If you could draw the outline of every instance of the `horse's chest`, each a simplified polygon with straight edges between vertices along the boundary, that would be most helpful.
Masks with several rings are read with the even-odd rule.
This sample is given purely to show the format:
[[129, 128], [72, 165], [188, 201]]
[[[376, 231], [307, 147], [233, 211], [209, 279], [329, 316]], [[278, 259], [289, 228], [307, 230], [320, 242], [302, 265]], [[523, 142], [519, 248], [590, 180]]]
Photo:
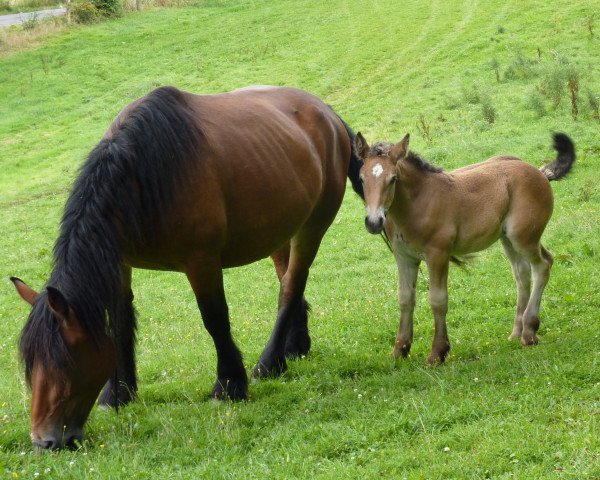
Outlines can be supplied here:
[[407, 234], [393, 224], [387, 229], [394, 253], [398, 253], [405, 256], [416, 259], [424, 260], [424, 252], [413, 242], [411, 240]]

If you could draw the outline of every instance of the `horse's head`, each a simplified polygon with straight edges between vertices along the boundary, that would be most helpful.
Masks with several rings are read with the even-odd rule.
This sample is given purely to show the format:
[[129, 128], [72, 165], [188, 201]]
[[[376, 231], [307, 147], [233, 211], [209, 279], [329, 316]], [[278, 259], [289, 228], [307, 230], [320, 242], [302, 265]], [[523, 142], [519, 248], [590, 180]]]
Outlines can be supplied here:
[[393, 202], [399, 173], [397, 167], [398, 162], [408, 154], [409, 134], [405, 136], [402, 141], [395, 145], [383, 143], [378, 143], [370, 147], [359, 131], [355, 138], [355, 146], [359, 155], [363, 160], [363, 166], [360, 172], [360, 178], [363, 185], [366, 210], [365, 224], [368, 231], [373, 234], [379, 234], [383, 229], [388, 211]]
[[44, 292], [37, 293], [22, 281], [14, 276], [12, 280], [20, 296], [33, 307], [22, 333], [20, 348], [25, 367], [27, 380], [32, 390], [31, 411], [31, 439], [36, 446], [53, 449], [76, 446], [83, 436], [83, 426], [102, 387], [116, 367], [116, 352], [114, 344], [108, 335], [98, 339], [92, 338], [67, 300], [59, 290], [48, 286]]

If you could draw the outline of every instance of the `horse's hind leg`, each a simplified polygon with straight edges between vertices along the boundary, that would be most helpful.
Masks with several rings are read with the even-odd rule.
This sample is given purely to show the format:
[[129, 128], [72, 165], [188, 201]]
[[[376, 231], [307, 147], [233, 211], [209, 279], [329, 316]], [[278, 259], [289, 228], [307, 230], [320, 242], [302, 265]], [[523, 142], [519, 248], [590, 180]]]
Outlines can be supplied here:
[[553, 262], [552, 255], [540, 244], [534, 253], [530, 254], [529, 260], [531, 264], [532, 272], [532, 292], [527, 306], [523, 316], [523, 331], [521, 337], [521, 341], [523, 345], [530, 345], [539, 343], [536, 333], [540, 324], [539, 314], [541, 303], [542, 294], [549, 280], [550, 272]]
[[288, 267], [280, 282], [279, 310], [274, 329], [270, 338], [253, 372], [254, 377], [278, 376], [286, 371], [285, 350], [288, 335], [298, 311], [303, 309], [304, 298], [303, 297], [310, 267], [317, 253], [322, 238], [327, 228], [310, 228], [307, 224], [292, 240]]
[[[301, 357], [310, 351], [311, 341], [308, 328], [308, 317], [309, 305], [304, 296], [299, 306], [295, 311], [291, 313], [291, 324], [290, 329], [286, 337], [285, 348], [285, 358], [291, 358]], [[280, 282], [287, 271], [289, 263], [290, 251], [290, 245], [289, 243], [271, 255], [272, 260], [273, 260], [278, 278]], [[278, 311], [281, 307], [281, 299], [280, 297]]]
[[502, 237], [501, 241], [506, 255], [510, 262], [517, 287], [517, 309], [512, 332], [508, 340], [520, 339], [522, 334], [523, 326], [523, 315], [527, 306], [530, 297], [531, 283], [531, 268], [528, 260], [517, 252], [506, 237]]
[[135, 340], [136, 324], [135, 311], [133, 305], [133, 294], [131, 288], [131, 268], [124, 265], [122, 275], [122, 289], [123, 301], [115, 320], [115, 336], [118, 358], [118, 367], [115, 375], [111, 377], [103, 389], [98, 401], [99, 405], [109, 406], [115, 408], [119, 405], [125, 405], [135, 398], [137, 394], [137, 386], [135, 352]]
[[523, 328], [521, 334], [521, 343], [526, 346], [538, 343], [538, 338], [536, 334], [540, 324], [539, 314], [542, 295], [545, 287], [549, 279], [551, 267], [553, 262], [552, 255], [539, 243], [527, 245], [519, 245], [512, 241], [514, 248], [528, 260], [531, 266], [532, 276], [532, 288], [528, 303], [523, 314], [522, 319]]
[[222, 271], [219, 265], [211, 265], [211, 260], [206, 260], [188, 268], [187, 275], [195, 294], [205, 327], [213, 339], [217, 355], [217, 379], [211, 395], [212, 398], [238, 400], [247, 398], [248, 379], [243, 365], [241, 353], [235, 344], [231, 335], [228, 309], [224, 292]]

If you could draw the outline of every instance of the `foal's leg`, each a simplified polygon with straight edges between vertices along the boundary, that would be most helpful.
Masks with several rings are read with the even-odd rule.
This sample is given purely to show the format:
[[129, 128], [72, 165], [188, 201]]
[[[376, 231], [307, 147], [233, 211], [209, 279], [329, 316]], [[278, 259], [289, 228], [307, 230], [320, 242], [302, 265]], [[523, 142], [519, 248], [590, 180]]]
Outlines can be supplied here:
[[135, 340], [136, 324], [135, 311], [133, 305], [133, 294], [131, 288], [131, 268], [125, 265], [122, 270], [122, 290], [123, 300], [114, 322], [116, 347], [118, 357], [116, 373], [109, 380], [103, 389], [98, 401], [99, 404], [115, 408], [119, 405], [125, 405], [137, 397], [137, 385], [135, 355]]
[[506, 255], [511, 263], [513, 275], [517, 285], [517, 309], [512, 332], [508, 340], [520, 339], [522, 334], [523, 326], [523, 315], [527, 306], [530, 297], [531, 283], [531, 268], [528, 260], [517, 252], [506, 237], [502, 237], [501, 240]]
[[[285, 350], [285, 354], [286, 358], [294, 358], [306, 355], [310, 351], [311, 343], [308, 327], [308, 317], [309, 305], [303, 296], [301, 304], [292, 314], [291, 325], [290, 329], [286, 337]], [[288, 268], [290, 253], [290, 245], [289, 243], [271, 255], [272, 260], [273, 260], [278, 278], [280, 283]], [[280, 297], [278, 311], [281, 307], [281, 299]]]
[[287, 337], [291, 329], [294, 317], [303, 307], [303, 296], [309, 272], [310, 267], [317, 253], [322, 238], [325, 232], [322, 228], [313, 232], [309, 228], [305, 228], [292, 239], [289, 263], [287, 270], [281, 279], [278, 316], [271, 336], [253, 372], [254, 377], [279, 376], [287, 370], [287, 366], [285, 358], [285, 350]]
[[191, 285], [194, 291], [204, 324], [214, 342], [217, 355], [217, 379], [211, 395], [212, 398], [238, 400], [247, 398], [248, 381], [242, 360], [242, 356], [231, 335], [227, 304], [224, 292], [222, 271], [219, 265], [211, 265], [210, 260], [201, 262], [191, 268], [186, 272]]
[[412, 260], [394, 252], [398, 268], [398, 298], [400, 310], [400, 321], [393, 350], [391, 354], [394, 358], [403, 357], [407, 357], [410, 351], [413, 338], [413, 314], [415, 305], [416, 289], [416, 283], [420, 261]]
[[526, 346], [538, 343], [538, 338], [536, 334], [540, 324], [539, 312], [540, 308], [542, 295], [545, 287], [548, 282], [553, 261], [552, 255], [540, 244], [535, 246], [522, 252], [528, 259], [531, 265], [532, 273], [532, 281], [533, 285], [531, 295], [528, 303], [523, 315], [523, 328], [521, 336], [521, 343]]
[[450, 349], [450, 345], [447, 333], [446, 320], [446, 316], [448, 308], [448, 302], [447, 281], [449, 266], [449, 256], [446, 252], [435, 251], [427, 254], [426, 261], [429, 273], [429, 289], [430, 303], [434, 317], [435, 325], [435, 329], [431, 352], [428, 358], [428, 363], [443, 363]]

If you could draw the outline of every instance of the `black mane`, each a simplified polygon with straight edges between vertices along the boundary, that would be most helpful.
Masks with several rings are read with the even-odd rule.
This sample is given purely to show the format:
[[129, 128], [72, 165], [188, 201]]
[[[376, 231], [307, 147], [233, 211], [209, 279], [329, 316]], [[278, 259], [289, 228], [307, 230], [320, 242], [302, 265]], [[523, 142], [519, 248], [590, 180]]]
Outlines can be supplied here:
[[[427, 161], [417, 153], [410, 150], [404, 159], [423, 172], [435, 173], [439, 173], [443, 172], [443, 168], [435, 166]], [[374, 156], [388, 156], [390, 151], [394, 145], [386, 142], [377, 142], [371, 146], [368, 155], [369, 157]]]
[[[54, 247], [54, 266], [48, 285], [61, 291], [84, 327], [97, 343], [103, 334], [115, 335], [115, 322], [122, 304], [121, 271], [121, 253], [124, 241], [129, 245], [142, 245], [152, 240], [171, 204], [178, 186], [185, 180], [186, 167], [190, 165], [197, 153], [202, 133], [197, 126], [183, 93], [172, 87], [162, 87], [152, 92], [133, 108], [109, 138], [100, 141], [83, 164], [64, 209], [59, 236]], [[70, 362], [68, 351], [59, 333], [57, 320], [47, 304], [47, 294], [45, 289], [37, 299], [21, 335], [20, 350], [25, 366], [26, 377], [30, 382], [34, 356], [46, 367], [55, 368], [59, 373]], [[115, 223], [123, 227], [119, 233], [115, 227]]]

